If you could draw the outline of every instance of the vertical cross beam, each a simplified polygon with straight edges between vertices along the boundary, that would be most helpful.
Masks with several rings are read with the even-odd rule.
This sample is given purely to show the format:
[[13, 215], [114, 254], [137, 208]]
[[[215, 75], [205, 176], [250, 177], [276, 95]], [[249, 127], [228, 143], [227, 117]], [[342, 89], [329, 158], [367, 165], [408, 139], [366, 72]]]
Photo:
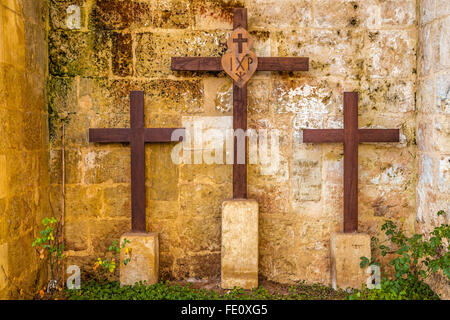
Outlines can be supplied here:
[[145, 153], [144, 130], [144, 93], [141, 91], [132, 91], [130, 94], [130, 126], [134, 134], [131, 135], [130, 144], [132, 152], [131, 153], [131, 199], [133, 216], [132, 214], [132, 231], [145, 232], [146, 230], [146, 213], [145, 197], [146, 193], [145, 188]]
[[344, 95], [344, 232], [353, 232], [357, 231], [358, 223], [358, 147], [359, 143], [358, 124], [358, 92], [345, 92]]
[[[240, 199], [238, 198], [246, 199], [247, 197], [247, 137], [245, 137], [244, 149], [245, 158], [245, 164], [239, 164], [238, 161], [237, 138], [235, 135], [234, 142], [234, 151], [233, 174], [233, 199]], [[233, 127], [235, 134], [240, 128], [245, 134], [247, 131], [247, 87], [246, 83], [241, 89], [233, 80]], [[240, 27], [247, 30], [247, 9], [243, 8], [235, 8], [234, 13], [233, 28], [234, 30]], [[243, 150], [238, 150], [242, 152]]]

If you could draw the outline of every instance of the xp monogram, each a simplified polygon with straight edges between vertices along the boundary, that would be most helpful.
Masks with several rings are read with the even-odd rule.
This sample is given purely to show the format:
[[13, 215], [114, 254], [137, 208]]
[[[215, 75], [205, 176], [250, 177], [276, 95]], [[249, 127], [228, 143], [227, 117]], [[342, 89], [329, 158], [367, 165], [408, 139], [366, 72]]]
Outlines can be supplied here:
[[228, 50], [222, 57], [222, 66], [224, 70], [236, 83], [241, 88], [244, 86], [256, 71], [258, 63], [258, 59], [255, 53], [251, 49], [253, 46], [253, 41], [247, 31], [243, 28], [236, 28], [233, 32], [227, 42]]

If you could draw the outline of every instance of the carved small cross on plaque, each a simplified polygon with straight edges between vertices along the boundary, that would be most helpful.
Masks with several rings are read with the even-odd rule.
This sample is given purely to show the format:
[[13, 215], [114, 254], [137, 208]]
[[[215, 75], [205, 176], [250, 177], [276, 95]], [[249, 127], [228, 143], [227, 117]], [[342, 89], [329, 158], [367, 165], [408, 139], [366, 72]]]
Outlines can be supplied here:
[[358, 231], [358, 144], [362, 142], [399, 142], [399, 129], [358, 129], [358, 93], [354, 92], [344, 92], [344, 129], [307, 129], [303, 130], [303, 142], [310, 143], [344, 142], [344, 232], [349, 233]]
[[[89, 129], [89, 141], [100, 143], [130, 143], [131, 151], [131, 189], [132, 219], [132, 232], [146, 232], [146, 205], [145, 182], [145, 143], [152, 143], [171, 142], [172, 133], [176, 130], [185, 130], [181, 128], [144, 128], [144, 93], [141, 91], [132, 91], [130, 94], [130, 128]], [[180, 132], [180, 135], [184, 134], [184, 132]]]
[[[244, 8], [235, 8], [234, 12], [233, 27], [234, 31], [227, 43], [229, 51], [222, 57], [172, 57], [172, 70], [179, 71], [225, 71], [233, 80], [233, 128], [235, 132], [240, 129], [247, 132], [247, 88], [246, 83], [256, 71], [308, 71], [309, 63], [309, 59], [302, 57], [258, 57], [250, 50], [253, 45], [253, 41], [247, 31], [247, 10]], [[241, 164], [237, 162], [237, 143], [235, 137], [234, 150], [233, 175], [233, 198], [247, 198], [247, 163]], [[247, 156], [247, 144], [245, 147], [245, 153]]]
[[247, 37], [246, 39], [242, 38], [242, 33], [239, 33], [237, 38], [232, 37], [233, 41], [233, 43], [238, 43], [238, 53], [242, 53], [243, 51], [243, 43], [247, 43], [248, 41]]

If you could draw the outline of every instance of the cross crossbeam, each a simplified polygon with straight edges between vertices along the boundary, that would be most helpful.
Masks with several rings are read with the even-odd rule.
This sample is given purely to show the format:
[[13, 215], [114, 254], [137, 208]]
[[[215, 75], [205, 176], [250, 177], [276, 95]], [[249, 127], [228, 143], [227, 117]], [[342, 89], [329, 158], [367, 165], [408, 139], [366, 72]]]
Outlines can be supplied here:
[[[257, 71], [308, 71], [309, 67], [309, 58], [301, 57], [258, 57], [258, 62]], [[172, 57], [171, 62], [171, 69], [178, 71], [206, 71], [219, 72], [224, 71], [222, 66], [220, 57]]]

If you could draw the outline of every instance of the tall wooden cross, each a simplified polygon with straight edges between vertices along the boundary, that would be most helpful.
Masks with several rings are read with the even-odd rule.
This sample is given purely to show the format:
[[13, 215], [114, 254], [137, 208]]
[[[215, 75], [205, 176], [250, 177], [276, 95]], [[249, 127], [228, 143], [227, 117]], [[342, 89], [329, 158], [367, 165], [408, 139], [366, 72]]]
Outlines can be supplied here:
[[[129, 143], [131, 148], [131, 194], [132, 216], [132, 232], [146, 232], [146, 205], [145, 182], [145, 143], [152, 143], [171, 142], [172, 133], [176, 130], [185, 130], [181, 128], [145, 128], [144, 121], [144, 93], [141, 91], [132, 91], [130, 94], [130, 128], [89, 129], [89, 141], [99, 143]], [[180, 135], [185, 133], [180, 131]]]
[[349, 233], [357, 231], [358, 227], [358, 144], [362, 142], [399, 142], [399, 129], [358, 129], [358, 93], [354, 92], [344, 92], [344, 129], [307, 129], [303, 130], [303, 142], [308, 143], [344, 142], [344, 232]]
[[[228, 73], [233, 80], [233, 128], [235, 132], [239, 129], [247, 132], [247, 88], [246, 83], [251, 77], [255, 71], [308, 71], [309, 63], [309, 59], [302, 57], [258, 57], [250, 50], [253, 42], [246, 30], [247, 28], [247, 10], [244, 8], [234, 8], [233, 30], [234, 30], [228, 42], [228, 49], [231, 51], [222, 57], [173, 57], [171, 63], [172, 70], [179, 71], [224, 71]], [[235, 137], [234, 148], [233, 177], [233, 198], [247, 198], [247, 161], [243, 164], [237, 162], [237, 142]], [[245, 155], [247, 155], [247, 144], [245, 147]]]

